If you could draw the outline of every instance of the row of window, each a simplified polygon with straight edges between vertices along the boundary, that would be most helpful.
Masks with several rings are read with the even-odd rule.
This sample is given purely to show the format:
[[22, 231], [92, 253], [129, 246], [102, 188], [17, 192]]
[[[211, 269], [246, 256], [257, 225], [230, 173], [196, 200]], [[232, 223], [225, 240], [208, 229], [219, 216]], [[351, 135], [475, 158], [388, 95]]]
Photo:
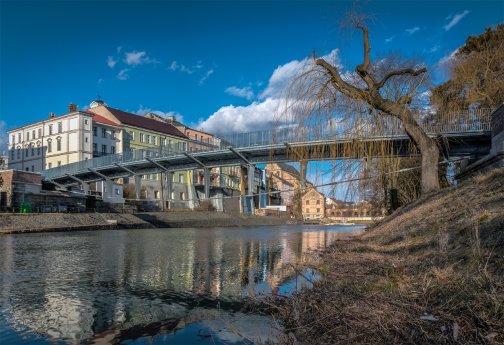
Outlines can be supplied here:
[[[310, 213], [310, 209], [308, 208], [306, 208], [306, 213]], [[316, 211], [318, 213], [320, 213], [320, 208], [317, 208]]]
[[[110, 152], [107, 151], [107, 145], [102, 145], [101, 148], [101, 154], [115, 154], [116, 152], [116, 147], [114, 146], [110, 146]], [[93, 143], [93, 152], [96, 153], [98, 152], [98, 145], [95, 143]]]
[[[103, 138], [107, 138], [107, 129], [105, 128], [101, 128], [101, 137]], [[92, 127], [93, 135], [93, 136], [97, 137], [98, 135], [98, 128], [95, 126]], [[111, 130], [110, 138], [115, 139], [116, 139], [116, 132], [113, 130]]]
[[[316, 205], [320, 205], [320, 200], [316, 200]], [[309, 205], [310, 204], [310, 200], [306, 200], [306, 205]]]
[[[42, 137], [42, 128], [37, 128], [39, 129], [34, 129], [31, 131], [26, 131], [25, 135], [26, 139], [26, 141], [32, 140], [39, 139]], [[60, 123], [57, 123], [57, 133], [62, 133], [63, 131], [63, 126], [62, 122], [58, 122]], [[48, 135], [50, 135], [54, 134], [53, 127], [51, 123], [48, 127]], [[18, 139], [17, 143], [21, 143], [22, 141], [22, 133], [20, 132], [16, 134]], [[16, 144], [16, 136], [12, 134], [11, 138], [12, 144]]]
[[[30, 157], [30, 152], [32, 157], [36, 155], [39, 156], [41, 155], [42, 149], [40, 145], [36, 147], [32, 144], [30, 144], [30, 146], [25, 148], [25, 157]], [[15, 154], [16, 151], [17, 153], [17, 159], [21, 159], [21, 151], [22, 151], [21, 147], [17, 147], [16, 149], [12, 149], [11, 152], [11, 159], [14, 160]], [[47, 153], [51, 153], [53, 148], [52, 141], [50, 138], [47, 142]], [[56, 147], [57, 151], [62, 151], [61, 138], [57, 138], [56, 141]]]
[[[145, 175], [141, 175], [141, 178], [145, 180], [158, 180], [158, 178], [157, 174], [147, 174]], [[178, 176], [178, 183], [184, 183], [184, 176], [183, 174], [179, 174]], [[173, 182], [176, 182], [175, 179], [175, 175], [173, 175]]]

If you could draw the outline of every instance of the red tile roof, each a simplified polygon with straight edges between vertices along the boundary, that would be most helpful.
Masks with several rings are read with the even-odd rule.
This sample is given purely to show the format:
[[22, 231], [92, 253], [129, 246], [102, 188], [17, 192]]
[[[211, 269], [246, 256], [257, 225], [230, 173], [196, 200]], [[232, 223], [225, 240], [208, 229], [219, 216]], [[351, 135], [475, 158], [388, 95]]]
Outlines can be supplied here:
[[116, 126], [120, 126], [120, 124], [114, 122], [102, 116], [95, 114], [90, 113], [93, 115], [92, 121], [108, 125]]
[[[154, 131], [164, 133], [168, 135], [175, 136], [187, 139], [187, 137], [174, 126], [170, 124], [161, 122], [138, 115], [130, 113], [117, 109], [112, 108], [107, 106], [103, 106], [118, 119], [121, 123]], [[87, 110], [93, 114], [93, 108]]]

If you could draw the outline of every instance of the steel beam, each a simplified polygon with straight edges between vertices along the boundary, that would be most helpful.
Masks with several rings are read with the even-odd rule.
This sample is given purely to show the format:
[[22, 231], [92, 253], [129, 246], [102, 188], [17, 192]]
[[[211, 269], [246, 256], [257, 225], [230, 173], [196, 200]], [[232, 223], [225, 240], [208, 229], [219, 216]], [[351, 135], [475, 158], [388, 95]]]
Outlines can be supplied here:
[[105, 180], [107, 181], [111, 179], [107, 176], [99, 172], [94, 169], [90, 168], [88, 168], [89, 171], [99, 176]]
[[199, 160], [193, 156], [187, 153], [188, 152], [183, 152], [184, 155], [199, 165], [200, 167], [204, 168], [207, 166]]
[[304, 160], [302, 156], [288, 143], [286, 142], [284, 142], [285, 147], [289, 150], [294, 153], [294, 155], [299, 159], [297, 160], [302, 161]]
[[248, 165], [252, 164], [245, 156], [232, 147], [231, 146], [227, 148], [232, 152]]
[[130, 169], [117, 163], [114, 163], [114, 165], [127, 172], [133, 176], [137, 175], [137, 173], [136, 173]]
[[82, 180], [70, 174], [66, 174], [66, 176], [78, 182], [82, 185], [82, 189], [84, 193], [85, 194], [87, 195], [89, 191], [90, 185], [89, 183]]
[[147, 158], [146, 159], [146, 160], [158, 167], [165, 172], [172, 172], [169, 169], [157, 162], [152, 160], [153, 159]]

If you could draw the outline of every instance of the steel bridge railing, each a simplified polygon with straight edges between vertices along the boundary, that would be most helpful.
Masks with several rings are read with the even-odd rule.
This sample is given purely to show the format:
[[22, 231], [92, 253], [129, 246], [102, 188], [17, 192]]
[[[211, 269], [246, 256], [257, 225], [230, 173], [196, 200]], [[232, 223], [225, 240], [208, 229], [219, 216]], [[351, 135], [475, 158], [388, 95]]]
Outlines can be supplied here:
[[[220, 144], [207, 147], [196, 147], [189, 145], [182, 146], [178, 144], [165, 146], [155, 149], [142, 149], [127, 151], [123, 153], [113, 154], [69, 164], [43, 171], [42, 174], [46, 179], [50, 179], [105, 166], [144, 160], [148, 158], [168, 157], [185, 153], [208, 152], [225, 149], [230, 146], [236, 148], [262, 146], [266, 147], [277, 144], [290, 143], [288, 144], [304, 143], [316, 141], [325, 141], [367, 139], [402, 136], [406, 134], [399, 120], [390, 117], [388, 118], [381, 118], [376, 122], [356, 122], [347, 127], [329, 125], [325, 128], [315, 128], [308, 125], [303, 127], [299, 126], [287, 126], [266, 130], [233, 134], [220, 137]], [[427, 133], [433, 135], [453, 133], [473, 133], [491, 130], [491, 109], [476, 109], [438, 114], [422, 113], [416, 114], [417, 120]]]

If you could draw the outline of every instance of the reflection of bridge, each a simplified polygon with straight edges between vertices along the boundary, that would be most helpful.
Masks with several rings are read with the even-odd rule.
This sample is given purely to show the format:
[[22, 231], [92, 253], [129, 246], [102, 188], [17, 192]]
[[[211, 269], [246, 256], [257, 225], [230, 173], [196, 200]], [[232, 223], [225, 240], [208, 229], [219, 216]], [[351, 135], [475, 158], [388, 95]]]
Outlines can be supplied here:
[[[411, 141], [400, 125], [386, 126], [387, 133], [379, 132], [375, 126], [343, 133], [337, 130], [325, 129], [321, 131], [296, 127], [279, 128], [271, 130], [237, 134], [223, 137], [221, 146], [198, 152], [185, 152], [176, 147], [164, 147], [154, 151], [138, 150], [100, 157], [47, 170], [42, 173], [46, 180], [60, 186], [68, 186], [78, 183], [88, 183], [162, 172], [167, 174], [167, 182], [170, 183], [173, 172], [196, 169], [205, 169], [205, 179], [210, 177], [210, 168], [237, 165], [247, 165], [249, 176], [253, 176], [255, 164], [278, 162], [320, 160], [354, 159], [363, 158], [347, 149], [356, 141], [371, 147], [378, 143], [385, 143], [390, 149], [390, 155], [403, 156], [415, 154], [411, 147]], [[464, 112], [462, 117], [434, 121], [430, 119], [428, 124], [422, 124], [423, 128], [430, 136], [442, 138], [440, 148], [444, 158], [461, 157], [478, 158], [490, 152], [491, 140], [490, 111], [476, 113]], [[205, 191], [205, 195], [209, 195], [209, 186]]]

